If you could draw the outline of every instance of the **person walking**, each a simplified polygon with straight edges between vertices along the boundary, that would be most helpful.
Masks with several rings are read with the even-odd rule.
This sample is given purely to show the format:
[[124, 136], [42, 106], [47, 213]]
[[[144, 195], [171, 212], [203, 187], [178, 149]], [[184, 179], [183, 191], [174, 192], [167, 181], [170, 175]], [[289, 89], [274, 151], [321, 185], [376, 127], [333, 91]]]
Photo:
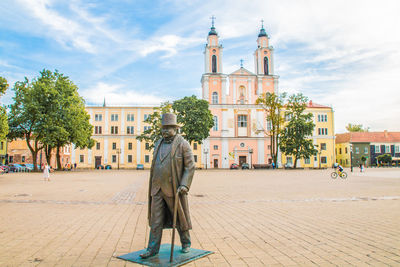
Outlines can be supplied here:
[[44, 181], [50, 181], [50, 167], [46, 162], [43, 169], [43, 173]]

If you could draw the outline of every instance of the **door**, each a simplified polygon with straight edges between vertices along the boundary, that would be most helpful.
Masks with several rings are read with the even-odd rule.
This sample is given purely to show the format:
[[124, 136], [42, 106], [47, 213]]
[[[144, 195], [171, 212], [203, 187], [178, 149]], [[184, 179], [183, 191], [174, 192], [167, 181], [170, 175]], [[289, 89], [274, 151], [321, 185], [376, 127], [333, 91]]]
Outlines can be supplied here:
[[243, 163], [246, 163], [247, 159], [247, 157], [245, 156], [239, 156], [239, 164], [241, 167]]
[[96, 169], [98, 165], [101, 165], [101, 156], [95, 156], [95, 167]]
[[214, 168], [218, 168], [218, 159], [214, 159]]

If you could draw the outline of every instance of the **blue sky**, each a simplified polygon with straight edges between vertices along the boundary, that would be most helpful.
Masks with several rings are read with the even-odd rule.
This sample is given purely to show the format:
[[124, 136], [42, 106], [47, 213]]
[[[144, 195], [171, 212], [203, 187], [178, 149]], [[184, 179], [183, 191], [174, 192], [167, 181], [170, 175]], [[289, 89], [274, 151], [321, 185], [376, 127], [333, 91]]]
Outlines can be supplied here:
[[[301, 0], [297, 1], [243, 1], [239, 0], [189, 1], [140, 1], [116, 0], [112, 1], [2, 0], [0, 4], [0, 75], [8, 79], [10, 84], [27, 77], [31, 79], [38, 76], [41, 69], [58, 70], [71, 78], [88, 104], [101, 104], [106, 96], [108, 105], [156, 104], [162, 101], [177, 99], [187, 95], [201, 96], [200, 80], [204, 69], [203, 51], [210, 25], [210, 15], [217, 16], [215, 25], [224, 48], [223, 67], [225, 73], [231, 73], [240, 66], [240, 59], [244, 59], [244, 67], [253, 72], [253, 53], [256, 48], [256, 40], [262, 18], [275, 50], [275, 73], [280, 76], [280, 91], [291, 93], [301, 92], [317, 103], [333, 106], [335, 113], [336, 132], [343, 132], [347, 123], [360, 123], [374, 131], [388, 130], [400, 131], [400, 37], [399, 1], [342, 1]], [[0, 100], [6, 104], [12, 103], [12, 90]]]

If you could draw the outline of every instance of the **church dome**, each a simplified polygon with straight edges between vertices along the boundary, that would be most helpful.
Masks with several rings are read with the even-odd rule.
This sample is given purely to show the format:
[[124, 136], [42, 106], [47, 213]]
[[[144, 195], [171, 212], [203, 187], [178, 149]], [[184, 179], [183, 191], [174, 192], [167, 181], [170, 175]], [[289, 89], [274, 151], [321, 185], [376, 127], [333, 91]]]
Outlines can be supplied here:
[[263, 28], [262, 27], [258, 36], [259, 37], [264, 37], [262, 36], [268, 37], [268, 35], [266, 33], [265, 29]]
[[214, 26], [212, 26], [210, 31], [208, 35], [217, 35], [217, 33]]

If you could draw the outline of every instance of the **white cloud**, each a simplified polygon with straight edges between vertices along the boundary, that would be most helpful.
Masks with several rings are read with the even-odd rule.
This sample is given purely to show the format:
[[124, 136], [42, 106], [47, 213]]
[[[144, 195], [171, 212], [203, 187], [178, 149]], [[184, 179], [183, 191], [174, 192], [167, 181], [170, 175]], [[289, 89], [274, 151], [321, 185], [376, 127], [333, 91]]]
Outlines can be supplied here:
[[168, 101], [163, 97], [152, 95], [154, 94], [146, 94], [134, 91], [129, 91], [121, 85], [109, 84], [99, 82], [93, 87], [86, 90], [81, 90], [80, 94], [86, 100], [87, 104], [93, 104], [102, 105], [105, 98], [106, 105], [112, 105], [116, 106], [125, 105], [158, 105], [162, 102]]

